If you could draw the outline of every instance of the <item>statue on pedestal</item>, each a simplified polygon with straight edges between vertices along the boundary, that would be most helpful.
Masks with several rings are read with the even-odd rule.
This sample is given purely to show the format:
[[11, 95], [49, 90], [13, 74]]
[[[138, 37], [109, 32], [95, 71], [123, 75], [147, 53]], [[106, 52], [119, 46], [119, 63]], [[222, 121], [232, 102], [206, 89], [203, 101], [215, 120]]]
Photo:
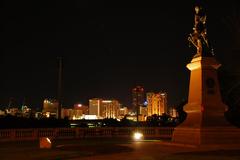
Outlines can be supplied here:
[[196, 6], [195, 9], [195, 17], [194, 19], [195, 23], [193, 29], [193, 33], [190, 34], [188, 38], [189, 42], [195, 47], [196, 47], [197, 51], [196, 55], [194, 57], [202, 56], [205, 57], [210, 57], [214, 55], [213, 53], [213, 49], [210, 46], [207, 37], [206, 20], [206, 14], [202, 8], [203, 7]]
[[208, 41], [207, 37], [206, 20], [206, 15], [202, 8], [196, 5], [195, 10], [195, 24], [193, 29], [193, 33], [189, 35], [188, 39], [191, 44], [196, 47], [197, 52], [194, 56], [189, 64], [187, 64], [187, 68], [191, 71], [190, 76], [188, 100], [187, 104], [184, 106], [184, 110], [187, 114], [186, 119], [179, 125], [174, 129], [173, 137], [172, 140], [174, 143], [187, 144], [205, 148], [206, 147], [218, 146], [224, 149], [230, 146], [238, 148], [240, 147], [240, 129], [232, 125], [225, 119], [224, 114], [227, 108], [227, 106], [222, 102], [220, 88], [217, 71], [221, 65], [216, 59], [213, 55], [213, 53]]

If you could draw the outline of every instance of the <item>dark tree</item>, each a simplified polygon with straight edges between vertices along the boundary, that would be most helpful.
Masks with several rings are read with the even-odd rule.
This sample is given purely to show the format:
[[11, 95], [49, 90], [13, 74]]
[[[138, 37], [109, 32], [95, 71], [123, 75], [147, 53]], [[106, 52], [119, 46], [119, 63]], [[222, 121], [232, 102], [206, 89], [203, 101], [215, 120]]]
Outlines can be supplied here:
[[181, 101], [176, 107], [177, 112], [179, 116], [178, 117], [177, 121], [177, 125], [182, 123], [186, 118], [187, 116], [187, 114], [184, 110], [184, 105], [187, 104], [187, 100], [185, 99]]

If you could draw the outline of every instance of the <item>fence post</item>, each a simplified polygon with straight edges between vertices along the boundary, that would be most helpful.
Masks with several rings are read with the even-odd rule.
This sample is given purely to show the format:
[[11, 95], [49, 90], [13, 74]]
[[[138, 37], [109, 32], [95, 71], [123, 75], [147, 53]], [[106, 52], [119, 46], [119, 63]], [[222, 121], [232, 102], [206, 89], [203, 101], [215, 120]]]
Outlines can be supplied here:
[[11, 129], [10, 134], [11, 140], [16, 140], [16, 130], [15, 129]]
[[39, 129], [35, 128], [33, 130], [33, 140], [37, 140], [38, 138], [38, 130]]

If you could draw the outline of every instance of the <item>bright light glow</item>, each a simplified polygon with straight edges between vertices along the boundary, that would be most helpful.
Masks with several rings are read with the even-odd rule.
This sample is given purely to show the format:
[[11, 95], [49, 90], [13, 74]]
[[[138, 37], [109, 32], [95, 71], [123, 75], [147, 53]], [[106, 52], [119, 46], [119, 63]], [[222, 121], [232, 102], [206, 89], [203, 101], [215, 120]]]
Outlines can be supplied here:
[[46, 138], [49, 143], [51, 143], [50, 139], [48, 138]]
[[50, 116], [50, 112], [46, 112], [46, 117], [49, 118]]
[[81, 107], [82, 107], [82, 104], [79, 104], [76, 106]]
[[143, 138], [143, 134], [139, 132], [135, 132], [134, 135], [134, 139], [137, 140], [141, 140]]
[[147, 100], [146, 102], [145, 100], [144, 105], [147, 106], [148, 104]]
[[85, 114], [84, 119], [89, 120], [93, 120], [98, 119], [96, 115], [86, 115]]
[[101, 102], [106, 103], [111, 103], [113, 101], [109, 100], [104, 100]]
[[46, 100], [44, 100], [44, 103], [50, 103], [50, 101]]

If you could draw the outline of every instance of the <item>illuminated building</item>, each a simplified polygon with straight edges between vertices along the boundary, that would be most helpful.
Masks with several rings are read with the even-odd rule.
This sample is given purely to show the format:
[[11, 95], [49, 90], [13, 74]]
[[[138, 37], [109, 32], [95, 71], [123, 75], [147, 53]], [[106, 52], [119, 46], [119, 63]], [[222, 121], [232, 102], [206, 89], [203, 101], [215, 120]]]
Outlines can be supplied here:
[[143, 87], [139, 86], [136, 86], [136, 87], [132, 89], [132, 106], [131, 111], [136, 114], [138, 114], [140, 109], [140, 106], [143, 106], [144, 102], [144, 91]]
[[42, 111], [44, 115], [48, 118], [51, 117], [55, 117], [57, 116], [58, 104], [59, 104], [57, 100], [53, 99], [45, 99], [43, 103], [43, 109]]
[[89, 115], [96, 115], [98, 119], [99, 118], [102, 118], [103, 112], [103, 108], [101, 107], [102, 99], [94, 98], [95, 99], [90, 99], [89, 102]]
[[89, 107], [85, 105], [81, 104], [77, 103], [79, 104], [74, 104], [74, 109], [79, 110], [83, 111], [82, 112], [82, 114], [87, 115], [89, 114]]
[[61, 118], [68, 118], [69, 120], [73, 120], [84, 119], [85, 115], [88, 115], [88, 106], [87, 106], [80, 104], [75, 104], [73, 108], [62, 108], [61, 113]]
[[140, 106], [140, 111], [138, 116], [138, 120], [141, 121], [146, 121], [147, 117], [148, 114], [146, 113], [148, 113], [147, 108], [146, 106]]
[[147, 116], [148, 111], [147, 108], [148, 107], [142, 106], [140, 108], [140, 114], [143, 115]]
[[18, 108], [12, 107], [13, 108], [8, 108], [6, 111], [7, 114], [14, 116], [19, 116], [20, 114], [20, 110]]
[[23, 106], [22, 107], [22, 116], [25, 117], [30, 117], [31, 113], [31, 108], [30, 108], [25, 105]]
[[128, 115], [127, 114], [126, 119], [133, 121], [137, 121], [137, 119], [136, 115]]
[[118, 101], [116, 100], [103, 100], [102, 103], [102, 108], [104, 109], [104, 113], [103, 118], [117, 118], [119, 114], [120, 105]]
[[70, 120], [74, 120], [83, 119], [82, 116], [83, 118], [83, 114], [82, 110], [80, 110], [73, 108], [75, 109], [69, 108], [71, 109], [63, 108], [62, 107], [61, 114], [61, 118], [68, 118]]
[[0, 110], [0, 117], [3, 116], [5, 116], [6, 115], [5, 111]]
[[172, 107], [169, 109], [169, 114], [170, 116], [175, 118], [178, 117], [178, 113], [176, 109]]
[[39, 119], [43, 118], [43, 113], [41, 112], [36, 112], [35, 114], [35, 118]]
[[156, 94], [152, 92], [148, 92], [150, 93], [147, 93], [147, 102], [148, 116], [150, 116], [154, 114], [161, 115], [164, 113], [167, 113], [167, 94], [165, 92], [161, 92]]
[[89, 100], [89, 115], [96, 115], [98, 119], [109, 118], [117, 118], [119, 114], [119, 110], [120, 106], [119, 102], [116, 100], [106, 100], [95, 98]]
[[128, 108], [126, 107], [121, 107], [120, 106], [119, 111], [118, 119], [121, 119], [125, 117], [128, 113]]

